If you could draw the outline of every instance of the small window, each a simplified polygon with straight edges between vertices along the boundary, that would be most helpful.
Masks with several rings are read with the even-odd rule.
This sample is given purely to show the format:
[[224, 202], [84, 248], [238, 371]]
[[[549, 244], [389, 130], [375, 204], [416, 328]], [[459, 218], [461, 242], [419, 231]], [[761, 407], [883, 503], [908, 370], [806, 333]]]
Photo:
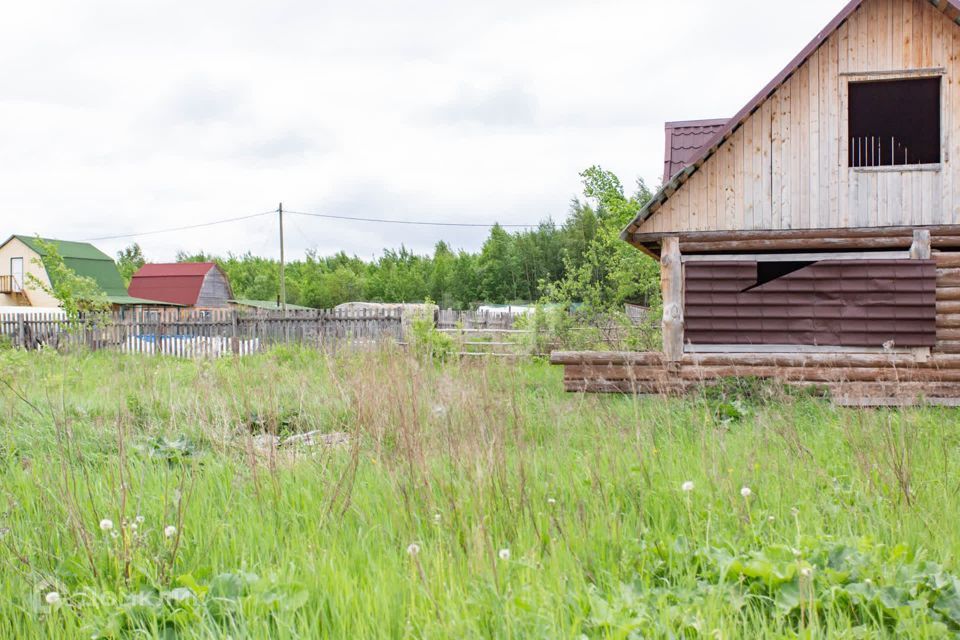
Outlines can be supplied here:
[[849, 83], [849, 166], [854, 168], [867, 167], [899, 166], [940, 163], [940, 112], [940, 77], [902, 80], [854, 82]]

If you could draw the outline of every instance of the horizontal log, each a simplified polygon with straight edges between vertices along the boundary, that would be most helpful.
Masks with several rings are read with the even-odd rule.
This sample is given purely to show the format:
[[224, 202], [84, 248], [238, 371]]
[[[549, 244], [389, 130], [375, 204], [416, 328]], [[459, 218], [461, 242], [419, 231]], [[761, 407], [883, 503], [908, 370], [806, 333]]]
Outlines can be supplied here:
[[686, 354], [681, 362], [685, 366], [695, 367], [702, 366], [770, 366], [789, 368], [818, 367], [889, 367], [948, 368], [960, 369], [960, 358], [952, 357], [931, 358], [924, 362], [918, 362], [913, 353], [896, 352], [888, 354], [834, 353], [780, 354], [723, 353], [711, 354]]
[[936, 301], [960, 301], [960, 287], [937, 286], [935, 294]]
[[793, 238], [710, 241], [699, 242], [685, 241], [682, 237], [680, 244], [682, 254], [785, 250], [833, 250], [856, 249], [886, 249], [909, 248], [912, 243], [912, 237], [896, 237], [846, 238], [824, 238], [802, 239]]
[[960, 354], [960, 341], [938, 341], [931, 351], [938, 357], [942, 357], [942, 355]]
[[550, 364], [573, 365], [603, 365], [607, 364], [628, 365], [656, 365], [664, 363], [664, 355], [660, 352], [610, 352], [588, 351], [555, 351], [550, 354]]
[[[630, 238], [637, 243], [657, 243], [664, 235], [680, 235], [681, 241], [698, 242], [711, 242], [735, 240], [798, 239], [845, 238], [907, 237], [912, 240], [915, 227], [891, 227], [842, 228], [787, 230], [747, 230], [701, 231], [645, 233], [633, 233]], [[921, 227], [930, 230], [932, 237], [948, 237], [960, 236], [960, 226], [948, 225]]]
[[944, 329], [949, 328], [960, 328], [960, 315], [956, 314], [938, 314], [936, 317], [936, 326], [938, 330], [942, 328]]
[[932, 256], [938, 267], [949, 268], [960, 267], [960, 252], [934, 252]]
[[844, 396], [861, 397], [869, 396], [882, 397], [920, 398], [919, 397], [960, 398], [960, 383], [952, 382], [902, 382], [898, 383], [880, 382], [869, 383], [859, 382], [837, 383], [828, 385], [834, 397], [839, 398]]
[[960, 329], [956, 329], [944, 328], [942, 329], [938, 328], [936, 334], [938, 340], [945, 341], [960, 341]]
[[960, 301], [936, 301], [936, 310], [937, 314], [960, 314]]
[[566, 365], [564, 371], [564, 379], [619, 380], [659, 381], [667, 380], [671, 375], [665, 366], [661, 365], [646, 366], [602, 365]]
[[960, 286], [960, 268], [938, 268], [937, 270], [936, 281], [937, 287], [946, 286]]
[[709, 367], [691, 368], [684, 367], [679, 373], [680, 378], [686, 380], [709, 380], [719, 378], [740, 378], [749, 377], [775, 379], [784, 381], [833, 382], [856, 381], [941, 381], [960, 382], [960, 369], [934, 369], [875, 367], [846, 368], [842, 367], [797, 368], [781, 367]]

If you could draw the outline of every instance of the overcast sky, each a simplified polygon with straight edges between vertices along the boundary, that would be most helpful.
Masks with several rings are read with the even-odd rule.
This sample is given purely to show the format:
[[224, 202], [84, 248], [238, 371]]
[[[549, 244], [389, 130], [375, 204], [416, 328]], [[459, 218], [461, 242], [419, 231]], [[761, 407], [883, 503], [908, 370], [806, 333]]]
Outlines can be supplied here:
[[[550, 216], [561, 222], [580, 187], [578, 172], [595, 163], [615, 171], [630, 189], [640, 176], [655, 187], [663, 168], [663, 121], [731, 116], [840, 10], [844, 0], [810, 0], [787, 11], [783, 5], [755, 0], [622, 1], [524, 0], [457, 1], [309, 0], [159, 2], [107, 0], [38, 2], [9, 5], [0, 24], [0, 209], [4, 232], [82, 239], [185, 225], [272, 210], [282, 200], [286, 209], [356, 216], [465, 222], [535, 223]], [[479, 248], [486, 231], [337, 222], [286, 215], [288, 256], [295, 257], [312, 247], [324, 254], [342, 249], [365, 258], [401, 244], [426, 253], [439, 238], [470, 251]], [[110, 254], [136, 239], [151, 260], [171, 260], [177, 250], [277, 255], [276, 218], [263, 217], [213, 228], [95, 243]]]

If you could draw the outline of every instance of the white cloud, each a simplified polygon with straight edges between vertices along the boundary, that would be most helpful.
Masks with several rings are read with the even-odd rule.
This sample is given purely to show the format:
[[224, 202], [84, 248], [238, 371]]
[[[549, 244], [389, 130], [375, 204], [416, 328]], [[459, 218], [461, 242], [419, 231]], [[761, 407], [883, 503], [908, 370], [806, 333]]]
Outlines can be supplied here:
[[[841, 0], [812, 0], [793, 12], [757, 0], [653, 2], [515, 0], [390, 2], [383, 0], [344, 2], [295, 0], [178, 2], [66, 1], [10, 5], [0, 28], [0, 217], [5, 233], [34, 233], [76, 239], [189, 224], [269, 210], [282, 200], [287, 208], [376, 217], [414, 217], [448, 221], [536, 222], [546, 217], [564, 218], [570, 198], [580, 190], [578, 171], [595, 163], [616, 171], [628, 186], [640, 175], [655, 185], [662, 165], [662, 123], [666, 120], [732, 115], [840, 9]], [[366, 257], [400, 244], [426, 251], [441, 237], [458, 247], [477, 249], [484, 235], [474, 230], [366, 225], [301, 218], [291, 222], [288, 246], [292, 255], [314, 246], [326, 253], [341, 249]], [[275, 220], [260, 218], [238, 224], [139, 239], [149, 258], [170, 259], [177, 250], [276, 254]], [[111, 253], [126, 243], [119, 240], [97, 243]]]

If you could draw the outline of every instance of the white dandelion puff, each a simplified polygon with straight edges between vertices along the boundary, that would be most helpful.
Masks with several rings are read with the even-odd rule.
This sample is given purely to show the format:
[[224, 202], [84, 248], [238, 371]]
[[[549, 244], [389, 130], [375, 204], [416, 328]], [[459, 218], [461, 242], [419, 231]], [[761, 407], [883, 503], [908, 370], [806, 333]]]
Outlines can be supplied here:
[[499, 550], [498, 555], [500, 559], [506, 561], [510, 559], [510, 551], [508, 548], [504, 548]]
[[171, 538], [177, 534], [177, 529], [174, 525], [169, 525], [164, 528], [163, 534], [167, 538]]
[[137, 515], [135, 519], [136, 524], [141, 524], [145, 522], [145, 517], [142, 515]]
[[800, 572], [802, 576], [806, 578], [810, 578], [813, 574], [813, 570], [809, 567], [803, 567]]
[[60, 594], [55, 591], [49, 591], [45, 596], [45, 602], [50, 605], [55, 605], [60, 602]]
[[554, 505], [557, 503], [556, 499], [551, 497], [547, 499], [547, 503], [550, 505]]
[[109, 531], [113, 529], [114, 525], [113, 521], [105, 518], [100, 521], [99, 526], [102, 531]]
[[694, 484], [693, 481], [688, 480], [688, 481], [683, 482], [681, 486], [682, 491], [687, 492], [687, 493], [692, 492], [694, 488]]
[[412, 556], [416, 556], [420, 551], [420, 546], [416, 543], [411, 543], [407, 548], [407, 553]]
[[441, 514], [439, 513], [435, 513], [434, 516], [434, 522], [438, 524], [441, 522], [442, 518]]
[[744, 498], [748, 498], [752, 495], [752, 491], [749, 487], [745, 486], [743, 486], [740, 491], [740, 495]]

